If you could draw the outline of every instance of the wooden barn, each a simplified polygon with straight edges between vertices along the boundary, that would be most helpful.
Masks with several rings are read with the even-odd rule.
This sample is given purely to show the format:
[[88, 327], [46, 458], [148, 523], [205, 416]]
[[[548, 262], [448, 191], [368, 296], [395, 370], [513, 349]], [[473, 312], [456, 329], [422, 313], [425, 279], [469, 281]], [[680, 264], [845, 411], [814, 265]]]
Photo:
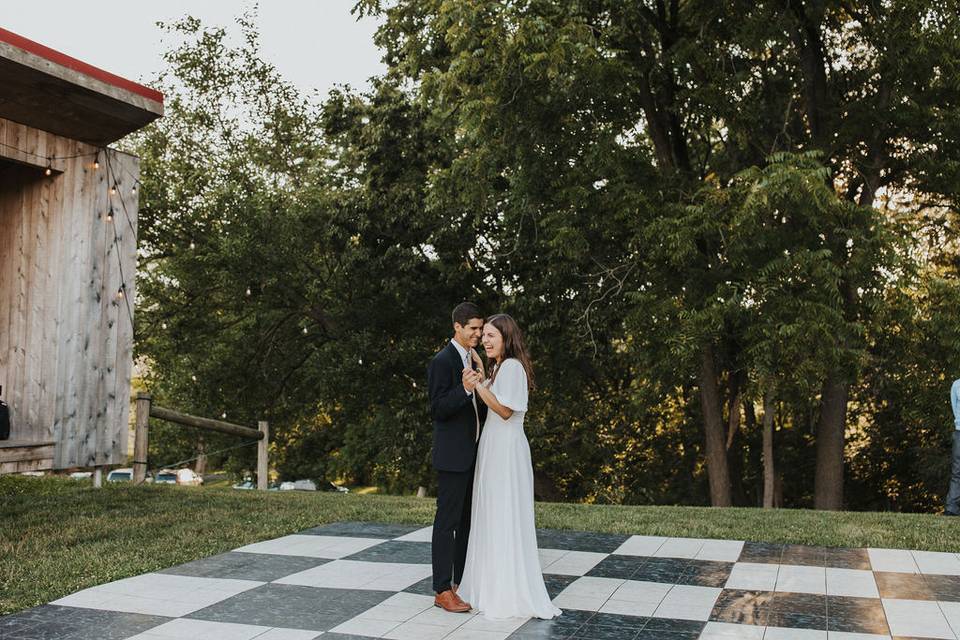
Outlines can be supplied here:
[[137, 157], [107, 148], [110, 144], [163, 115], [163, 96], [154, 90], [115, 76], [0, 28], [0, 388], [0, 399], [9, 405], [11, 429], [8, 439], [0, 440], [0, 473], [110, 465], [126, 462], [133, 337], [133, 304], [135, 292], [139, 163]]

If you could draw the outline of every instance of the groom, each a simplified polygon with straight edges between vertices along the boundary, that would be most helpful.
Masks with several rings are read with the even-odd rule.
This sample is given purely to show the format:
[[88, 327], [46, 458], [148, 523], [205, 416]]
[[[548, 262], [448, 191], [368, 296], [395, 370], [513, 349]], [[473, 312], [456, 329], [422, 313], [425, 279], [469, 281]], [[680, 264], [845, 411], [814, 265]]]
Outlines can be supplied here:
[[451, 612], [467, 612], [472, 608], [457, 595], [456, 590], [463, 573], [470, 527], [471, 504], [474, 470], [480, 429], [488, 410], [475, 392], [474, 365], [469, 352], [479, 344], [484, 322], [477, 305], [464, 301], [454, 309], [452, 315], [454, 335], [449, 344], [432, 358], [428, 368], [428, 384], [431, 414], [434, 422], [433, 441], [433, 465], [438, 475], [437, 507], [432, 536], [433, 588], [436, 594], [435, 605]]

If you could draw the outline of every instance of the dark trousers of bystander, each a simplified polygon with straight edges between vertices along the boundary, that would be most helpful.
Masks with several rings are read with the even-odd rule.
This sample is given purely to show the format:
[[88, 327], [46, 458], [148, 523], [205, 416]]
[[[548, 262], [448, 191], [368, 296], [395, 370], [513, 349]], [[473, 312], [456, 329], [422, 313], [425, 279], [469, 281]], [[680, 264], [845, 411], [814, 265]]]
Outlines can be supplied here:
[[951, 474], [949, 488], [945, 503], [945, 515], [957, 516], [960, 515], [960, 430], [955, 430], [953, 434]]

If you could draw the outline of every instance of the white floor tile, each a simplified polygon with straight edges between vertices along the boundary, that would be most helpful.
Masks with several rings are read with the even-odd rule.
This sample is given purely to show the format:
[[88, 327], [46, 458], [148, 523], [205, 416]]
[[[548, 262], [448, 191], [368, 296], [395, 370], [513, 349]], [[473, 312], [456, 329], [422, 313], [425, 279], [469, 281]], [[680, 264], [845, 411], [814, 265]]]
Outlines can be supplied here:
[[667, 538], [659, 536], [646, 536], [634, 535], [622, 543], [614, 553], [619, 555], [642, 556], [653, 556], [660, 547], [666, 542]]
[[926, 574], [953, 575], [960, 575], [960, 560], [955, 553], [923, 551], [911, 551], [913, 556], [921, 573]]
[[700, 640], [763, 640], [765, 627], [761, 626], [714, 622], [708, 622], [700, 635]]
[[[150, 637], [174, 640], [251, 640], [260, 636], [271, 629], [270, 627], [262, 626], [217, 622], [180, 618], [160, 625], [149, 630]], [[146, 634], [140, 634], [128, 640], [144, 640], [140, 637]], [[316, 636], [317, 632], [313, 632], [308, 638]]]
[[805, 629], [774, 627], [767, 627], [762, 640], [828, 640], [828, 632], [824, 630]]
[[573, 576], [582, 576], [586, 574], [604, 559], [609, 554], [592, 552], [574, 551], [570, 551], [549, 565], [549, 570], [544, 570], [545, 573]]
[[169, 574], [149, 573], [90, 588], [65, 597], [51, 603], [59, 605], [94, 608], [112, 611], [176, 617], [183, 616], [264, 584], [254, 581], [183, 576]]
[[473, 617], [464, 624], [460, 629], [467, 630], [465, 629], [490, 632], [504, 632], [508, 635], [525, 624], [531, 618], [490, 619], [480, 614]]
[[955, 636], [937, 602], [929, 601], [890, 599], [883, 599], [882, 602], [892, 636], [900, 636], [931, 638], [955, 640]]
[[867, 551], [871, 564], [872, 570], [884, 572], [915, 573], [919, 573], [919, 569], [916, 564], [910, 551], [898, 549], [884, 549], [868, 548]]
[[453, 613], [437, 607], [432, 607], [411, 618], [408, 622], [418, 624], [437, 626], [452, 630], [464, 624], [477, 615], [475, 611], [464, 613]]
[[467, 628], [467, 624], [455, 630], [448, 636], [444, 640], [506, 640], [510, 634], [510, 632], [483, 630], [471, 628]]
[[391, 640], [441, 640], [451, 633], [450, 629], [445, 627], [407, 622], [386, 633], [381, 637]]
[[734, 565], [724, 587], [729, 589], [773, 591], [776, 586], [779, 565], [772, 564], [738, 562]]
[[284, 577], [274, 582], [281, 584], [287, 584], [316, 587], [371, 590], [400, 591], [430, 576], [432, 572], [431, 565], [369, 562], [342, 560], [332, 562]]
[[702, 549], [706, 541], [702, 539], [684, 538], [668, 538], [653, 555], [657, 557], [682, 558], [690, 559], [695, 558]]
[[378, 638], [402, 624], [402, 622], [381, 620], [366, 618], [361, 618], [358, 616], [339, 625], [330, 630], [331, 632]]
[[620, 615], [641, 616], [648, 617], [652, 615], [661, 602], [643, 602], [609, 599], [597, 610], [601, 613], [606, 613]]
[[878, 634], [870, 634], [847, 632], [840, 632], [830, 631], [828, 634], [828, 640], [891, 640], [891, 636]]
[[960, 602], [955, 602], [939, 601], [939, 605], [942, 612], [949, 625], [954, 629], [956, 633], [960, 634]]
[[626, 580], [611, 596], [611, 600], [625, 601], [627, 602], [659, 604], [667, 594], [673, 588], [673, 584]]
[[551, 573], [548, 569], [551, 565], [569, 553], [569, 550], [547, 549], [538, 549], [538, 556], [540, 563], [541, 569], [543, 573]]
[[728, 562], [735, 562], [739, 559], [744, 543], [743, 541], [727, 540], [706, 540], [700, 550], [695, 557], [695, 559]]
[[399, 541], [422, 542], [432, 542], [432, 535], [433, 527], [429, 526], [410, 533], [395, 539]]
[[576, 580], [565, 588], [560, 595], [573, 595], [607, 599], [623, 585], [627, 581], [625, 580], [601, 577], [581, 577]]
[[242, 552], [312, 557], [328, 559], [339, 559], [385, 542], [383, 539], [375, 539], [329, 536], [301, 535], [289, 535], [275, 539], [252, 544], [235, 549], [238, 552]]
[[309, 631], [297, 629], [278, 628], [274, 628], [257, 637], [253, 640], [313, 640], [319, 634], [315, 631]]
[[826, 594], [826, 571], [824, 567], [817, 567], [794, 565], [780, 565], [775, 590], [781, 592], [787, 592], [817, 594]]
[[426, 608], [421, 608], [401, 607], [379, 604], [359, 614], [355, 619], [366, 619], [382, 621], [391, 621], [397, 624], [407, 621], [424, 611]]
[[676, 585], [670, 590], [654, 613], [653, 617], [690, 620], [707, 621], [721, 590], [720, 588], [704, 587], [684, 585]]
[[594, 597], [583, 595], [561, 593], [552, 601], [556, 606], [562, 609], [574, 609], [588, 611], [599, 611], [608, 600], [604, 597]]
[[827, 595], [873, 598], [880, 598], [873, 571], [832, 568], [826, 568]]

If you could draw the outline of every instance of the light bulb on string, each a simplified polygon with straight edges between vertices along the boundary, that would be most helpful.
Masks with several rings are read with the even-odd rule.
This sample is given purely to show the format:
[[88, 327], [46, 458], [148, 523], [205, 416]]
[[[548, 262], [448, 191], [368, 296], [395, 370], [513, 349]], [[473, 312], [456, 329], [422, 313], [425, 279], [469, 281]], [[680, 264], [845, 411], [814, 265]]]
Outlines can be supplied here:
[[94, 165], [93, 165], [95, 170], [99, 170], [100, 166], [100, 164], [98, 158], [94, 160]]
[[197, 377], [194, 375], [192, 375], [191, 378], [193, 382], [195, 382], [197, 381]]
[[305, 336], [306, 335], [308, 334], [308, 330], [307, 327], [303, 327], [302, 332]]
[[117, 191], [117, 187], [116, 184], [115, 184], [110, 187], [110, 195], [116, 195]]
[[106, 220], [109, 222], [113, 222], [113, 212], [114, 214], [112, 207], [111, 207], [108, 212], [106, 216]]
[[246, 290], [246, 295], [249, 296], [250, 296], [252, 292], [251, 291], [250, 287], [247, 287]]
[[119, 299], [123, 299], [125, 296], [124, 291], [124, 287], [122, 284], [118, 290], [117, 295], [118, 300]]
[[167, 328], [167, 324], [165, 322], [161, 324], [161, 328], [164, 330], [168, 329]]
[[195, 249], [195, 244], [192, 240], [189, 245], [189, 247], [191, 250]]
[[51, 176], [52, 174], [52, 168], [48, 162], [48, 165], [45, 170], [44, 172], [45, 176]]
[[227, 414], [228, 413], [224, 412], [221, 415], [222, 420], [227, 418]]

